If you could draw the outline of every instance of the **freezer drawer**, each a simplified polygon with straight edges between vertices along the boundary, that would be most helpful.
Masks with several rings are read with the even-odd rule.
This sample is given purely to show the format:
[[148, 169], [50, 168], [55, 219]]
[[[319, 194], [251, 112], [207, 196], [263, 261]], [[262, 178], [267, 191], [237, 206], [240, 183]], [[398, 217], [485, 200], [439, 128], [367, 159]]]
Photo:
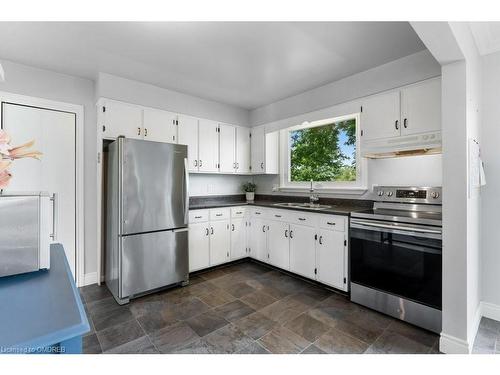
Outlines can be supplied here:
[[176, 230], [164, 231], [142, 234], [125, 236], [121, 237], [122, 258], [121, 263], [121, 283], [120, 298], [123, 299], [155, 289], [188, 280], [188, 228]]

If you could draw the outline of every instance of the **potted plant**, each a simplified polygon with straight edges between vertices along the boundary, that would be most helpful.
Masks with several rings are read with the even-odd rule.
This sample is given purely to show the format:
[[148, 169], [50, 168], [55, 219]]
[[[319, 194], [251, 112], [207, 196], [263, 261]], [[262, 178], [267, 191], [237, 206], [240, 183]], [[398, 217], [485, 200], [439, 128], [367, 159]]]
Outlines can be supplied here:
[[247, 201], [253, 201], [255, 196], [256, 186], [257, 185], [251, 182], [245, 182], [247, 183], [243, 184], [243, 189], [245, 192]]

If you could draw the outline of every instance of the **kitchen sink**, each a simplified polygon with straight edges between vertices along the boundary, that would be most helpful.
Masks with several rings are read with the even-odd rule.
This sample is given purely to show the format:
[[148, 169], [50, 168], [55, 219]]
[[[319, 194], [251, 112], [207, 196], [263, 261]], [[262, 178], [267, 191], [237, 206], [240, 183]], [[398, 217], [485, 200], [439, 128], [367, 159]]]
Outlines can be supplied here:
[[317, 204], [307, 203], [299, 203], [289, 202], [285, 202], [283, 203], [275, 203], [274, 206], [283, 207], [297, 208], [315, 210], [323, 210], [332, 208], [334, 206]]

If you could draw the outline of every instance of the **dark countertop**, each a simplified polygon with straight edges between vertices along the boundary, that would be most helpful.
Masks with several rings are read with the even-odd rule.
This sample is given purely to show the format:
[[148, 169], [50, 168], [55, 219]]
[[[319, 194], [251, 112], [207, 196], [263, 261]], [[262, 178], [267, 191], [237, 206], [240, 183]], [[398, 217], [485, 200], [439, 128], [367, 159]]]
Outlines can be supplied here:
[[0, 308], [0, 346], [5, 352], [22, 353], [64, 342], [84, 334], [90, 330], [89, 323], [78, 291], [65, 256], [64, 250], [61, 244], [51, 244], [50, 269], [0, 278], [0, 301], [2, 301]]
[[373, 205], [373, 201], [369, 200], [341, 199], [331, 198], [320, 198], [320, 204], [331, 205], [333, 208], [318, 210], [313, 210], [305, 208], [275, 206], [276, 203], [291, 202], [303, 203], [308, 201], [308, 197], [264, 195], [256, 195], [254, 202], [247, 202], [244, 195], [234, 195], [232, 196], [218, 196], [196, 197], [191, 197], [190, 202], [190, 210], [216, 208], [248, 205], [253, 206], [266, 207], [278, 209], [287, 209], [299, 211], [328, 214], [343, 215], [349, 216], [351, 212], [371, 209]]

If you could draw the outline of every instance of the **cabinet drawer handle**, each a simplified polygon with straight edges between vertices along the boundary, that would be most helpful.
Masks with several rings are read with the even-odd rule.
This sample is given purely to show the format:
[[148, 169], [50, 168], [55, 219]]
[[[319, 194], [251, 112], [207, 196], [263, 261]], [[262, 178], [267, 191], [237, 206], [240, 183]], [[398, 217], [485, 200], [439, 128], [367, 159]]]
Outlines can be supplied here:
[[222, 216], [222, 213], [219, 213], [215, 215], [218, 217]]
[[323, 245], [321, 244], [323, 244], [322, 241], [322, 236], [320, 236], [319, 239], [319, 244]]
[[138, 129], [138, 134], [136, 135], [140, 135], [141, 133], [141, 128], [140, 127], [136, 128]]
[[255, 212], [256, 215], [260, 215], [262, 213], [260, 212]]
[[288, 238], [288, 230], [285, 230], [285, 237]]
[[328, 225], [336, 225], [336, 223], [334, 222], [327, 222]]
[[294, 231], [290, 230], [290, 237], [292, 240], [293, 236], [293, 232]]
[[281, 215], [276, 214], [273, 216], [280, 218], [283, 216]]
[[297, 218], [301, 221], [305, 221], [307, 219], [303, 218]]
[[235, 213], [237, 214], [242, 214], [244, 212], [239, 211], [237, 212]]
[[408, 122], [406, 117], [403, 122], [404, 128], [407, 128], [407, 124]]
[[399, 130], [399, 122], [397, 119], [395, 122], [395, 126], [396, 130]]
[[201, 216], [195, 216], [195, 219], [200, 219], [203, 217]]

